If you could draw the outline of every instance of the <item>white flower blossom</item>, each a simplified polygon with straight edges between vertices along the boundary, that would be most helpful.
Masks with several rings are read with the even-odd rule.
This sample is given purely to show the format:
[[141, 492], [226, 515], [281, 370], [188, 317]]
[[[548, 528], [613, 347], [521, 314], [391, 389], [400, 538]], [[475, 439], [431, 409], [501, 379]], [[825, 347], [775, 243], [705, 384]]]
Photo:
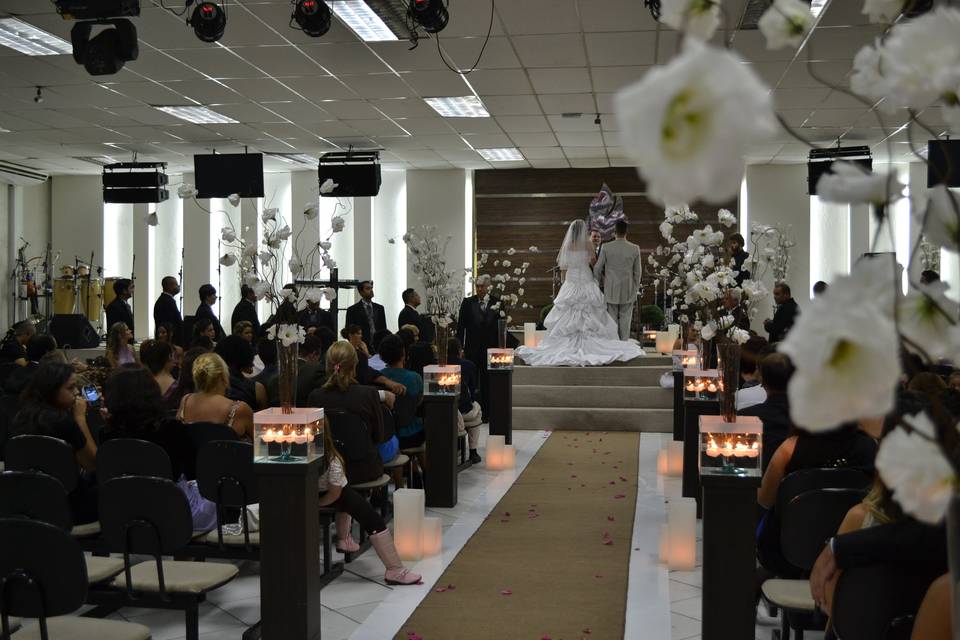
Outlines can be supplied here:
[[815, 18], [810, 10], [810, 5], [799, 0], [775, 0], [771, 6], [765, 11], [758, 22], [758, 27], [766, 39], [768, 49], [773, 50], [790, 46], [795, 48], [799, 46], [805, 36], [813, 26]]
[[231, 253], [225, 253], [220, 257], [219, 262], [222, 266], [229, 267], [233, 266], [236, 262], [236, 256]]
[[748, 331], [736, 327], [732, 327], [729, 331], [728, 335], [732, 340], [738, 344], [744, 344], [750, 339], [750, 335]]
[[262, 222], [265, 223], [272, 221], [276, 221], [278, 212], [278, 208], [272, 207], [274, 208], [265, 208], [261, 215]]
[[[885, 96], [889, 88], [889, 84], [881, 72], [881, 58], [878, 46], [867, 45], [861, 48], [854, 57], [850, 82], [851, 89], [854, 93], [873, 101], [879, 100]], [[896, 107], [881, 103], [881, 109], [888, 110]]]
[[331, 227], [333, 232], [336, 233], [342, 232], [345, 227], [345, 221], [342, 216], [336, 215], [331, 218]]
[[506, 251], [507, 255], [513, 256], [516, 252], [516, 250], [515, 249], [511, 247]]
[[284, 347], [289, 347], [296, 343], [302, 343], [305, 339], [305, 330], [301, 327], [295, 324], [284, 324], [279, 327], [275, 337], [280, 340]]
[[905, 3], [910, 0], [865, 0], [864, 6], [861, 14], [869, 16], [870, 23], [881, 24], [891, 24], [897, 19], [904, 9]]
[[311, 203], [304, 204], [303, 214], [307, 220], [313, 221], [318, 218], [319, 214], [319, 208], [315, 204]]
[[144, 219], [145, 223], [149, 226], [154, 226], [154, 227], [158, 226], [158, 216], [156, 212], [154, 212], [146, 215]]
[[660, 232], [663, 238], [668, 241], [672, 239], [672, 235], [673, 225], [668, 222], [664, 221], [659, 227]]
[[340, 184], [334, 182], [330, 177], [321, 184], [319, 190], [321, 194], [328, 194], [334, 191]]
[[332, 248], [332, 243], [328, 241], [322, 241], [318, 243], [318, 245], [323, 251], [328, 251]]
[[720, 3], [716, 0], [661, 0], [661, 22], [692, 37], [705, 41], [710, 40], [720, 23]]
[[524, 295], [524, 287], [523, 289], [522, 287], [517, 289], [517, 296], [521, 296]]
[[539, 250], [537, 246], [531, 246], [530, 248], [529, 246], [529, 251], [533, 253], [537, 253]]
[[306, 291], [304, 298], [306, 302], [315, 304], [319, 304], [323, 296], [321, 289], [311, 288]]
[[257, 247], [254, 245], [248, 245], [243, 248], [242, 253], [242, 257], [247, 258], [257, 258]]
[[331, 287], [327, 287], [323, 289], [323, 295], [327, 301], [331, 301], [337, 298], [337, 290]]
[[922, 349], [932, 358], [954, 358], [958, 355], [956, 339], [958, 319], [957, 305], [946, 297], [946, 292], [949, 285], [941, 281], [920, 285], [898, 300], [899, 330], [905, 338]]
[[273, 259], [273, 254], [268, 251], [264, 250], [259, 252], [259, 258], [262, 265], [266, 265], [270, 263]]
[[241, 199], [237, 193], [233, 193], [226, 198], [231, 206], [235, 207], [239, 206]]
[[286, 240], [290, 238], [292, 234], [292, 231], [289, 225], [284, 225], [277, 233], [281, 240]]
[[892, 203], [901, 198], [905, 185], [900, 182], [895, 172], [887, 174], [875, 174], [854, 163], [843, 161], [832, 162], [831, 173], [825, 173], [819, 178], [816, 187], [819, 198], [825, 202], [859, 204], [881, 204]]
[[767, 138], [777, 127], [768, 90], [744, 61], [732, 52], [689, 41], [684, 44], [683, 53], [665, 65], [653, 67], [642, 79], [617, 93], [614, 100], [622, 144], [648, 184], [650, 198], [659, 202], [688, 202], [702, 199], [711, 202], [725, 202], [739, 193], [744, 170], [744, 156], [750, 146]]
[[876, 458], [875, 465], [882, 481], [893, 493], [894, 498], [904, 511], [919, 520], [931, 524], [938, 524], [945, 514], [953, 492], [954, 473], [952, 467], [935, 441], [935, 427], [923, 412], [912, 416], [904, 416], [904, 421], [915, 430], [909, 433], [901, 428], [896, 428], [882, 439]]
[[221, 239], [223, 242], [230, 243], [236, 241], [237, 237], [235, 232], [232, 227], [223, 227], [221, 230]]
[[189, 183], [184, 183], [177, 189], [178, 196], [182, 199], [194, 198], [197, 196], [198, 192], [194, 185]]
[[294, 278], [298, 277], [302, 273], [303, 269], [303, 265], [301, 261], [296, 257], [292, 257], [288, 262], [288, 266]]
[[508, 268], [512, 266], [512, 264], [510, 260], [503, 260], [502, 262], [502, 266]]
[[955, 252], [960, 248], [960, 199], [952, 192], [943, 185], [939, 185], [927, 191], [929, 198], [926, 213], [919, 216], [918, 225], [923, 228], [926, 239], [930, 242]]
[[269, 293], [271, 289], [269, 283], [260, 281], [252, 285], [251, 286], [255, 294], [258, 299], [263, 299]]
[[701, 338], [708, 341], [714, 338], [717, 331], [717, 327], [715, 321], [711, 321], [701, 327], [700, 332]]
[[737, 219], [735, 215], [727, 209], [723, 208], [718, 211], [718, 219], [720, 223], [729, 228], [737, 223]]

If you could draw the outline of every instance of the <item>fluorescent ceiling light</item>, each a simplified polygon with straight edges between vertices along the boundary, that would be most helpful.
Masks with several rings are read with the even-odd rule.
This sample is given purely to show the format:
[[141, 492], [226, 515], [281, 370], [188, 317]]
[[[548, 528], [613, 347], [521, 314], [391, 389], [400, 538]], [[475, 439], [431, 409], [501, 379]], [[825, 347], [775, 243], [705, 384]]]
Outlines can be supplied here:
[[812, 0], [810, 9], [814, 17], [818, 17], [823, 10], [826, 4], [827, 0]]
[[2, 18], [0, 22], [0, 45], [13, 49], [24, 54], [33, 56], [71, 54], [73, 45], [59, 37], [37, 28], [16, 18]]
[[399, 39], [375, 12], [362, 0], [340, 0], [330, 3], [330, 7], [336, 16], [348, 26], [359, 37], [366, 42], [387, 41], [395, 41]]
[[239, 121], [219, 113], [213, 111], [206, 107], [196, 106], [158, 106], [154, 108], [194, 124], [229, 124], [238, 123]]
[[291, 164], [299, 164], [316, 166], [319, 162], [318, 157], [308, 154], [271, 153], [270, 156]]
[[485, 160], [493, 162], [500, 161], [521, 161], [525, 159], [517, 148], [484, 148], [486, 149], [475, 149]]
[[475, 96], [464, 96], [460, 97], [440, 97], [424, 98], [425, 102], [435, 110], [440, 115], [444, 117], [490, 117], [481, 100]]

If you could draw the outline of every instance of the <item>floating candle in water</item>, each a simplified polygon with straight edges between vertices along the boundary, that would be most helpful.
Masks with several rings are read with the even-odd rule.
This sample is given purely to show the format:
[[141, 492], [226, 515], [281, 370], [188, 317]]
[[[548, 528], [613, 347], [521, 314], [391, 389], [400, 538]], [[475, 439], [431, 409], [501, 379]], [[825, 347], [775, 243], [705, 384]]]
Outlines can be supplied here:
[[706, 391], [709, 393], [715, 393], [717, 392], [718, 388], [716, 384], [712, 382], [711, 382], [706, 385]]
[[459, 375], [455, 374], [441, 375], [437, 380], [438, 384], [443, 387], [447, 387], [459, 385], [460, 382]]
[[714, 458], [719, 457], [741, 457], [754, 458], [759, 456], [759, 444], [756, 440], [750, 444], [729, 438], [718, 444], [714, 438], [710, 436], [708, 442], [706, 453], [708, 457]]

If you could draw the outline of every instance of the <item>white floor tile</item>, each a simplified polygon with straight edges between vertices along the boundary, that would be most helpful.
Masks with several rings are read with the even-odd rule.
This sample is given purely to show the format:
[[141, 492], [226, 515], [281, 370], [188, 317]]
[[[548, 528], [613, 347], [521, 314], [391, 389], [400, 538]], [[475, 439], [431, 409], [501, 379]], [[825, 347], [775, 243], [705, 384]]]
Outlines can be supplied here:
[[331, 609], [339, 609], [344, 607], [383, 601], [389, 595], [392, 590], [388, 587], [355, 575], [345, 572], [323, 590], [320, 597], [322, 605]]
[[241, 622], [247, 625], [252, 625], [259, 621], [261, 616], [261, 607], [259, 595], [255, 597], [243, 600], [238, 600], [218, 605], [221, 609], [236, 618]]
[[358, 623], [332, 610], [325, 607], [321, 613], [321, 637], [325, 640], [347, 640], [359, 625]]
[[701, 632], [701, 625], [700, 621], [675, 613], [671, 613], [671, 640], [685, 640], [699, 636]]
[[[153, 612], [131, 618], [131, 621], [147, 626], [151, 629], [152, 640], [172, 640], [185, 637], [185, 617], [183, 611], [163, 610], [153, 610]], [[199, 618], [199, 629], [201, 634], [228, 629], [239, 630], [246, 628], [238, 619], [209, 603], [204, 603], [200, 605]], [[126, 609], [122, 609], [118, 612], [126, 617]]]
[[345, 607], [337, 610], [337, 612], [357, 622], [362, 624], [367, 618], [379, 605], [379, 603], [369, 603], [367, 604], [357, 605], [349, 607]]
[[702, 615], [702, 598], [699, 596], [671, 603], [671, 612], [679, 614], [693, 619], [700, 620]]
[[701, 588], [693, 586], [671, 579], [669, 584], [670, 594], [670, 601], [673, 602], [701, 596], [702, 592]]

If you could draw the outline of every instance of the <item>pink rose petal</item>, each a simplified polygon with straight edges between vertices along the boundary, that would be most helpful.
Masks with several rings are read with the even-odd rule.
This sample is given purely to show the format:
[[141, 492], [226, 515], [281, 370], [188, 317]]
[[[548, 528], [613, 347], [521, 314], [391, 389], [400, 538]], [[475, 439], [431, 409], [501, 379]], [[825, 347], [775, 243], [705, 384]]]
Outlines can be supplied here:
[[601, 544], [608, 546], [613, 545], [614, 543], [612, 539], [607, 539]]
[[589, 628], [585, 628], [584, 630], [583, 628], [583, 633], [588, 635], [592, 634], [592, 630]]
[[454, 590], [456, 589], [455, 585], [452, 584], [448, 584], [446, 588], [448, 590]]
[[504, 589], [500, 591], [500, 593], [501, 595], [508, 596], [512, 595], [512, 590], [508, 589]]
[[594, 577], [598, 579], [605, 577], [602, 575], [604, 574], [595, 574]]
[[446, 591], [447, 591], [447, 589], [443, 587], [439, 587], [434, 590], [434, 591], [438, 593], [442, 593]]
[[543, 636], [542, 636], [541, 640], [552, 640], [552, 639], [550, 636], [546, 635]]
[[616, 483], [616, 482], [611, 480], [611, 481], [608, 482], [609, 485], [615, 485]]
[[615, 517], [611, 515], [610, 515], [606, 517], [609, 522], [611, 522], [615, 521]]
[[577, 478], [577, 475], [575, 474], [571, 474], [570, 478]]
[[510, 512], [506, 512], [504, 513], [505, 517], [509, 517], [511, 516]]
[[626, 497], [624, 494], [616, 494], [614, 497], [614, 499], [622, 499]]

